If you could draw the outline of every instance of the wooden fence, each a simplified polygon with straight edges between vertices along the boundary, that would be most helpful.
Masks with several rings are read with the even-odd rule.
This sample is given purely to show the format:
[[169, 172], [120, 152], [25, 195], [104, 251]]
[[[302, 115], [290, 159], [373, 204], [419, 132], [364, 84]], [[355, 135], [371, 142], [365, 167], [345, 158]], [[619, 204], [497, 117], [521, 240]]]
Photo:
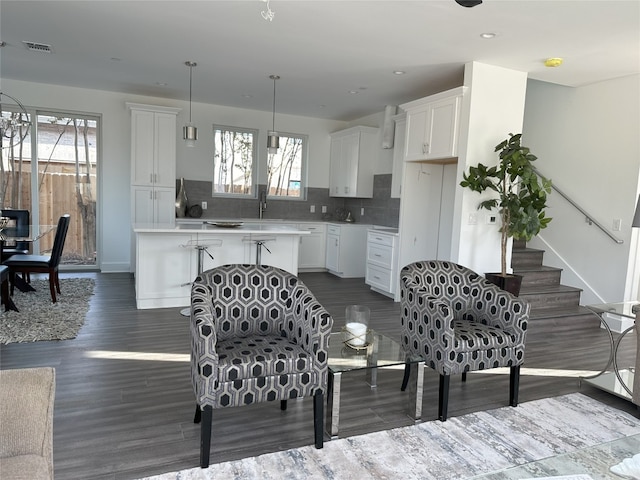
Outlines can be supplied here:
[[[96, 205], [96, 175], [90, 175], [90, 183], [81, 183], [80, 187], [83, 192], [83, 207], [80, 206], [76, 193], [76, 177], [74, 173], [55, 172], [39, 174], [39, 223], [55, 225], [61, 215], [66, 213], [70, 214], [70, 224], [65, 243], [62, 264], [90, 265], [95, 264], [96, 252], [96, 221], [95, 217]], [[30, 209], [31, 201], [31, 172], [23, 172], [15, 175], [21, 175], [22, 187], [20, 191], [20, 199], [15, 203], [11, 186], [16, 184], [17, 178], [8, 183], [4, 204], [8, 208], [17, 208]], [[51, 250], [55, 234], [48, 234], [40, 240], [40, 251], [45, 252]]]

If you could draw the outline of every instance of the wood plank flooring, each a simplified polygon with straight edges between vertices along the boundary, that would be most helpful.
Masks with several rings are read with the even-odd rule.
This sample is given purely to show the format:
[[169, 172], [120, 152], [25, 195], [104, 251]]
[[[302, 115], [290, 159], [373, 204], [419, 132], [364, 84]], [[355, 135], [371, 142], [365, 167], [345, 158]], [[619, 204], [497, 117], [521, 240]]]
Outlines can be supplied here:
[[[179, 308], [136, 310], [133, 277], [128, 274], [67, 273], [61, 276], [93, 276], [96, 280], [96, 290], [86, 322], [78, 337], [73, 340], [0, 346], [0, 369], [40, 366], [56, 367], [57, 382], [54, 422], [54, 456], [56, 479], [130, 479], [198, 466], [199, 427], [192, 422], [195, 403], [190, 383], [188, 319], [179, 315]], [[552, 319], [530, 326], [520, 393], [520, 402], [579, 391], [629, 412], [637, 412], [632, 404], [579, 382], [577, 376], [584, 370], [598, 371], [606, 363], [608, 356], [607, 337], [594, 316], [592, 324], [581, 323], [577, 328]], [[283, 413], [277, 403], [214, 411], [214, 419], [211, 462], [216, 463], [311, 444], [313, 439], [311, 398], [289, 402], [289, 409]], [[378, 374], [378, 388], [372, 389], [366, 384], [364, 374], [356, 372], [345, 374], [342, 384], [340, 436], [349, 436], [409, 425], [413, 423], [406, 413], [407, 394], [399, 391], [403, 371], [396, 369], [385, 369]], [[300, 276], [334, 317], [334, 332], [344, 326], [344, 310], [348, 304], [364, 304], [370, 307], [372, 328], [399, 339], [399, 304], [368, 289], [361, 279], [341, 279], [325, 273], [305, 273]], [[466, 384], [452, 378], [449, 411], [451, 417], [474, 411], [505, 406], [508, 398], [508, 375], [489, 373], [470, 374]], [[437, 417], [437, 375], [429, 369], [426, 374], [423, 413], [426, 421]], [[630, 364], [635, 345], [634, 338], [624, 340], [620, 361], [622, 365]]]

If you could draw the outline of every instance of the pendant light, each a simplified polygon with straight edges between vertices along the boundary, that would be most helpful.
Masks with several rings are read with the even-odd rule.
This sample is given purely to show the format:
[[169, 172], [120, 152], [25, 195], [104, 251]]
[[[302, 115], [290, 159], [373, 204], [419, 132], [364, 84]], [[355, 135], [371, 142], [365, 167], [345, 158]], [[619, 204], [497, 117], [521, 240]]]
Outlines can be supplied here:
[[278, 150], [279, 146], [279, 138], [278, 133], [275, 129], [275, 117], [276, 95], [276, 80], [280, 79], [280, 76], [276, 75], [270, 75], [269, 78], [273, 80], [273, 97], [272, 130], [267, 132], [267, 146], [269, 154], [276, 154]]
[[198, 137], [197, 128], [192, 122], [192, 69], [197, 66], [197, 62], [187, 61], [186, 60], [185, 65], [189, 67], [189, 121], [183, 128], [183, 138], [187, 147], [194, 147], [196, 141]]

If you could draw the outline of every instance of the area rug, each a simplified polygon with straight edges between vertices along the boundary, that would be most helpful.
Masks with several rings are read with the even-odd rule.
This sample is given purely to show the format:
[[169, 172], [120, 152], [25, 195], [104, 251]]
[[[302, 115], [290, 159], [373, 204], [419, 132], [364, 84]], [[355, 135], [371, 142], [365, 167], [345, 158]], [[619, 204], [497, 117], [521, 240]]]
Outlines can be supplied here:
[[515, 466], [640, 434], [640, 420], [631, 415], [603, 404], [579, 393], [524, 403], [515, 408], [507, 407], [449, 418], [446, 422], [433, 421], [411, 426], [326, 442], [322, 450], [308, 446], [235, 461], [213, 464], [206, 469], [197, 468], [149, 477], [145, 480], [282, 479], [347, 479], [351, 480], [378, 479], [466, 479]]
[[89, 301], [94, 289], [95, 279], [87, 278], [60, 278], [60, 285], [61, 292], [57, 297], [57, 303], [52, 303], [48, 280], [34, 280], [30, 283], [37, 290], [33, 292], [22, 292], [16, 289], [12, 298], [19, 311], [0, 312], [0, 344], [54, 340], [65, 340], [75, 338], [84, 323], [89, 307]]

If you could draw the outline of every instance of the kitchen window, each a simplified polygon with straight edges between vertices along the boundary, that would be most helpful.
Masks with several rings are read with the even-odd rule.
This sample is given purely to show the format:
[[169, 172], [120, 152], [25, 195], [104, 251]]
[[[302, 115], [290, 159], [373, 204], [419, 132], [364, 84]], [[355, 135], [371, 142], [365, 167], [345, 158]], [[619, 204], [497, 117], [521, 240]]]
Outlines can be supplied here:
[[281, 198], [292, 198], [303, 199], [306, 188], [307, 146], [307, 135], [283, 133], [279, 132], [279, 139], [280, 147], [277, 153], [268, 155], [267, 170], [267, 194], [270, 197]]
[[214, 125], [213, 191], [213, 195], [253, 196], [256, 172], [258, 131], [254, 129]]

